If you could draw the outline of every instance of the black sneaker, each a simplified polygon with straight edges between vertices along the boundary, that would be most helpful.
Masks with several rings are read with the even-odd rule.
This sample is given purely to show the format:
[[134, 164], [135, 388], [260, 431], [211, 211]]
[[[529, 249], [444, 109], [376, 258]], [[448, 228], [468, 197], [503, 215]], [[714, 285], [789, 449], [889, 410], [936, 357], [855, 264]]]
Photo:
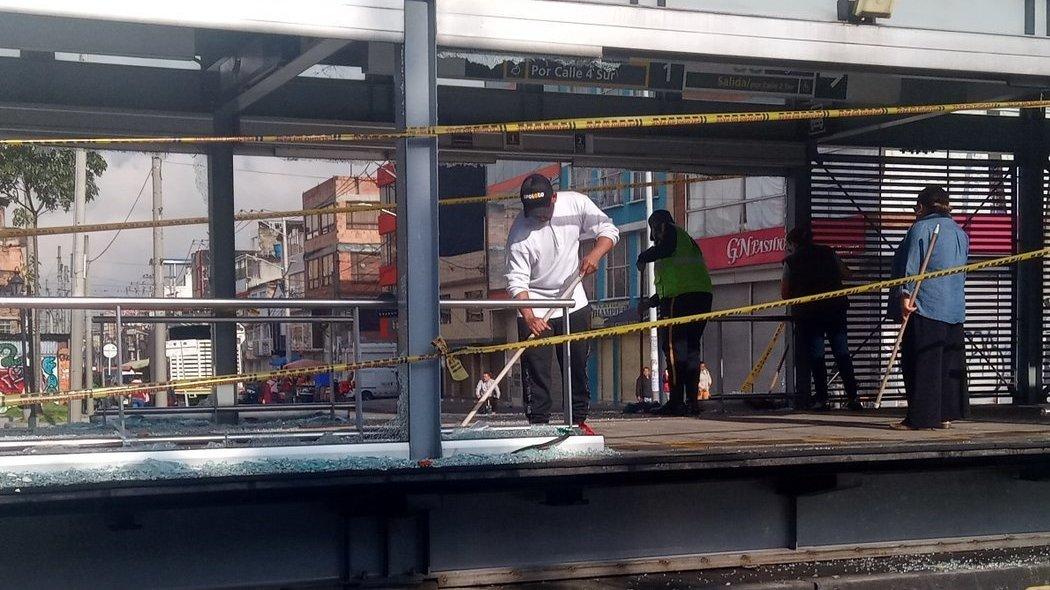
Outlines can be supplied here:
[[670, 402], [653, 411], [652, 414], [660, 416], [681, 417], [687, 415], [687, 408], [683, 403], [679, 402], [676, 403]]
[[700, 414], [702, 410], [699, 401], [695, 400], [690, 400], [692, 401], [687, 402], [687, 409], [688, 415], [692, 416], [696, 416]]
[[847, 402], [846, 409], [850, 411], [861, 411], [865, 409], [861, 402], [856, 400]]

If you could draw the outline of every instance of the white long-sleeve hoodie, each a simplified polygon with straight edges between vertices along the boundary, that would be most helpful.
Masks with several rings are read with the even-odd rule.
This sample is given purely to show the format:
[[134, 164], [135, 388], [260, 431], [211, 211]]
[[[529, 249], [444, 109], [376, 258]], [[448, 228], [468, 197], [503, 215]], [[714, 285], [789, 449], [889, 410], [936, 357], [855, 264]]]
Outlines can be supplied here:
[[[609, 217], [586, 196], [577, 192], [558, 192], [550, 222], [541, 222], [520, 213], [511, 226], [508, 239], [506, 271], [507, 291], [512, 298], [525, 291], [533, 299], [556, 299], [564, 288], [578, 275], [580, 266], [579, 243], [583, 240], [605, 237], [616, 243], [619, 238], [618, 230]], [[572, 296], [576, 303], [573, 312], [587, 305], [588, 301], [583, 285], [578, 285]], [[533, 313], [541, 318], [547, 309], [535, 308]], [[561, 317], [562, 313], [558, 308], [551, 317]]]

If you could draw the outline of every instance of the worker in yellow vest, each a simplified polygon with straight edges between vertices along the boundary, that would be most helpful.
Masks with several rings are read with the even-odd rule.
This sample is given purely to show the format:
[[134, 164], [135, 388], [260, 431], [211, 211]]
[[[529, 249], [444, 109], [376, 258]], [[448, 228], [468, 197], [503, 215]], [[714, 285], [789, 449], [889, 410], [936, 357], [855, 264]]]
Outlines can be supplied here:
[[[648, 262], [654, 262], [656, 293], [648, 302], [650, 307], [658, 306], [660, 319], [679, 317], [709, 312], [712, 306], [712, 282], [700, 248], [684, 229], [676, 225], [670, 211], [655, 210], [648, 220], [654, 245], [639, 254], [636, 265], [641, 271]], [[669, 402], [654, 413], [673, 416], [699, 413], [698, 390], [701, 339], [706, 322], [693, 322], [684, 325], [661, 328], [658, 333], [670, 378]]]

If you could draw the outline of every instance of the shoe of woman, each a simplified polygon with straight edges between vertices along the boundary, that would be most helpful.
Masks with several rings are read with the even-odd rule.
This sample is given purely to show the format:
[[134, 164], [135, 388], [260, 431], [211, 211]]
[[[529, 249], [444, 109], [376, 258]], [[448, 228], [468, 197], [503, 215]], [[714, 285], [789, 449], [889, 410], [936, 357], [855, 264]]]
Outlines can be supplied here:
[[952, 428], [952, 422], [950, 421], [944, 421], [940, 423], [939, 429], [948, 429]]
[[684, 403], [667, 403], [652, 412], [652, 414], [659, 416], [681, 417], [687, 415], [687, 409]]

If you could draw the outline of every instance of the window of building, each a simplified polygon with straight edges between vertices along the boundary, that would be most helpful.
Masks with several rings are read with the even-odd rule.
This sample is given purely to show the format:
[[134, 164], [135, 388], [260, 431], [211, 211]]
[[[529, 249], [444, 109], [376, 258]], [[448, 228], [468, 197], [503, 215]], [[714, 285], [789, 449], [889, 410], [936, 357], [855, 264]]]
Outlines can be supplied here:
[[391, 233], [382, 235], [381, 259], [383, 266], [389, 266], [396, 263], [396, 233]]
[[574, 187], [578, 187], [589, 196], [601, 209], [623, 204], [624, 189], [611, 187], [621, 184], [621, 178], [624, 170], [615, 168], [592, 168], [583, 167], [574, 169]]
[[306, 216], [306, 239], [308, 240], [334, 231], [335, 227], [335, 213], [325, 213], [325, 214]]
[[378, 218], [380, 213], [377, 209], [370, 211], [357, 211], [346, 213], [346, 227], [349, 229], [361, 229], [368, 230], [378, 228]]
[[628, 297], [628, 267], [627, 244], [629, 240], [629, 235], [621, 235], [620, 239], [606, 257], [605, 288], [605, 295], [606, 299], [624, 298]]
[[[450, 308], [440, 307], [440, 323], [446, 325], [451, 323], [452, 317], [452, 311]], [[445, 300], [450, 298], [452, 296], [448, 293], [444, 293], [439, 296], [440, 300]]]
[[786, 186], [784, 177], [760, 177], [756, 176], [715, 180], [702, 180], [687, 184], [687, 229], [693, 237], [719, 236], [784, 225]]
[[638, 186], [638, 184], [646, 182], [646, 172], [633, 171], [629, 173], [629, 183], [636, 186], [630, 186], [630, 202], [645, 201], [647, 186]]
[[[466, 308], [466, 322], [484, 322], [484, 309]], [[484, 298], [484, 290], [471, 290], [464, 293], [465, 299], [474, 299], [479, 300]]]
[[307, 289], [315, 289], [331, 285], [336, 278], [335, 273], [335, 254], [330, 254], [317, 258], [311, 259], [307, 261]]

